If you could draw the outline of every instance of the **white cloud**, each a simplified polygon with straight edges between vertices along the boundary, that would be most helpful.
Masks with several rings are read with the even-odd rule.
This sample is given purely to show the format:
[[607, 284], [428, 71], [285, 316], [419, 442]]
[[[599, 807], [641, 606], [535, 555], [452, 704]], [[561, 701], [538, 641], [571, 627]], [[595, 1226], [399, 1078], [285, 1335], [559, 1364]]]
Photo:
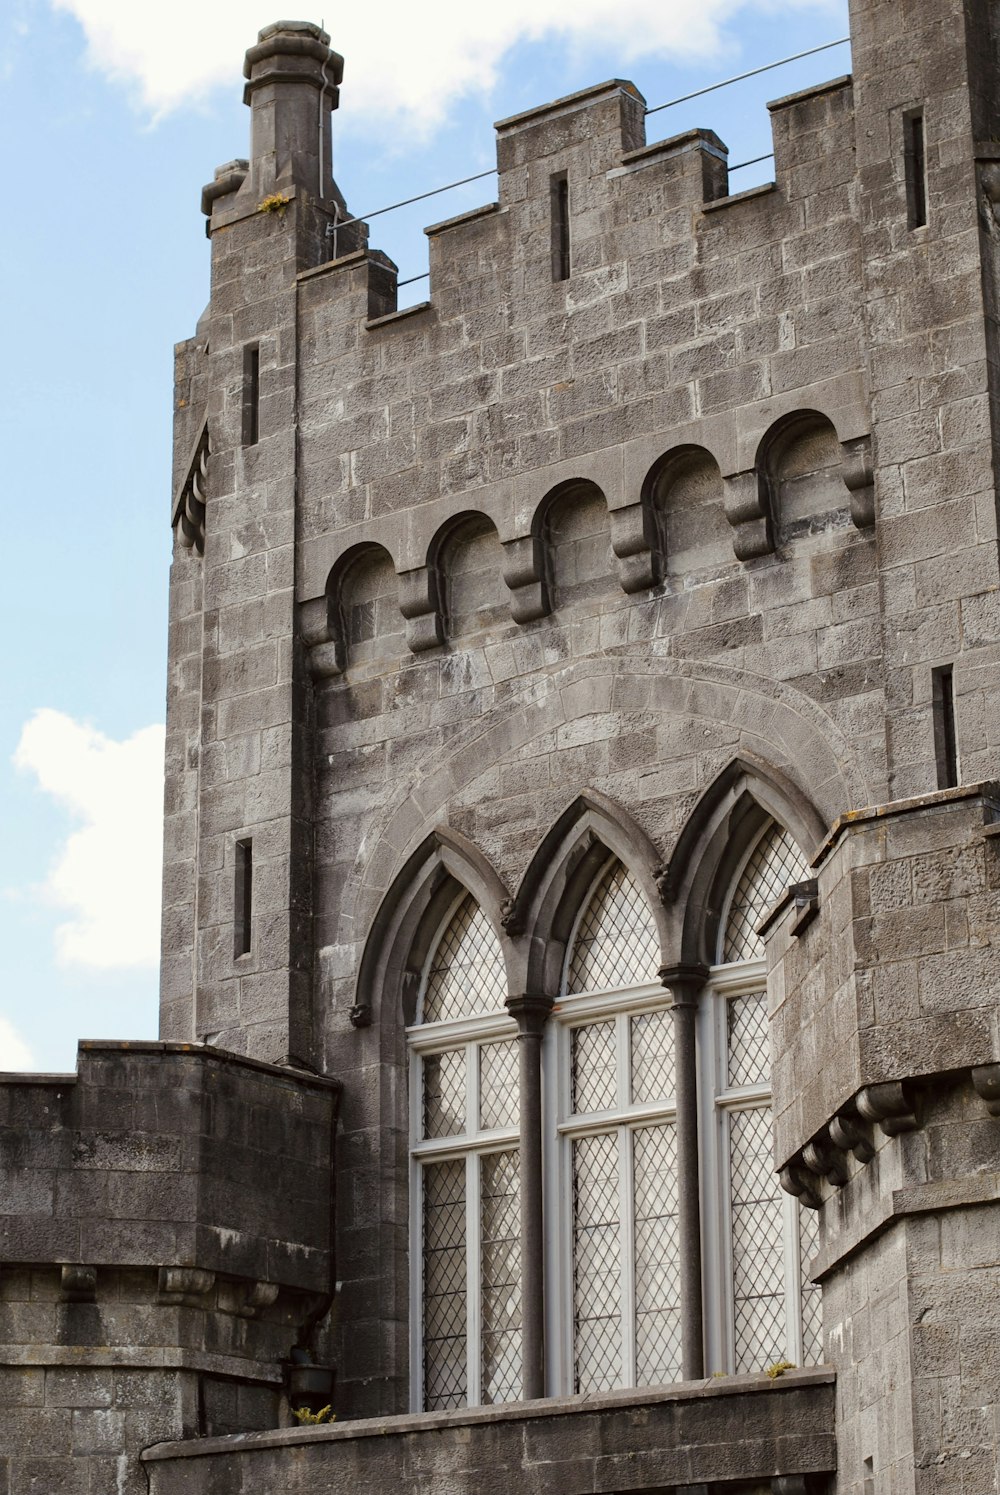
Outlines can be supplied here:
[[0, 1014], [0, 1072], [23, 1070], [33, 1069], [33, 1058], [30, 1050], [11, 1022]]
[[[346, 6], [328, 20], [334, 46], [347, 57], [341, 121], [426, 130], [438, 123], [458, 97], [491, 90], [504, 54], [518, 42], [546, 40], [594, 54], [600, 68], [614, 70], [640, 56], [668, 54], [683, 60], [716, 56], [723, 45], [722, 28], [740, 12], [759, 13], [811, 9], [840, 13], [838, 0], [660, 0], [577, 0], [568, 7], [563, 0], [505, 0], [477, 5], [466, 0], [435, 0], [429, 7], [409, 0], [385, 0], [375, 13], [362, 6]], [[132, 89], [143, 106], [160, 114], [203, 95], [221, 82], [236, 88], [243, 54], [262, 22], [260, 0], [146, 0], [50, 0], [55, 8], [75, 15], [86, 35], [90, 64]], [[305, 13], [323, 12], [320, 4]]]
[[158, 957], [161, 866], [164, 728], [159, 724], [145, 728], [119, 743], [59, 712], [47, 709], [38, 711], [25, 725], [13, 759], [19, 768], [33, 772], [41, 788], [60, 802], [79, 825], [62, 844], [40, 895], [47, 901], [71, 916], [55, 930], [58, 963], [104, 969], [154, 965]]

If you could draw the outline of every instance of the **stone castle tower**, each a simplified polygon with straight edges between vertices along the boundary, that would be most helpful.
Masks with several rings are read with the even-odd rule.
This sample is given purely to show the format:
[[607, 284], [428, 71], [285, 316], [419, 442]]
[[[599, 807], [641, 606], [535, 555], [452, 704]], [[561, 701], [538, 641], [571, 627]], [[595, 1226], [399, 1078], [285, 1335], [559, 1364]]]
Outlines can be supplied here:
[[[331, 180], [330, 124], [344, 65], [318, 26], [279, 21], [246, 53], [251, 159], [227, 162], [202, 194], [212, 245], [211, 301], [195, 335], [177, 349], [161, 1038], [150, 1044], [83, 1043], [77, 1075], [4, 1076], [0, 1098], [0, 1492], [185, 1495], [525, 1489], [543, 1495], [977, 1495], [998, 1489], [1000, 1221], [1000, 572], [997, 493], [1000, 20], [981, 0], [851, 0], [853, 74], [772, 104], [775, 182], [731, 194], [725, 145], [707, 128], [647, 145], [642, 95], [616, 79], [498, 124], [498, 200], [430, 228], [430, 300], [398, 311], [395, 272]], [[296, 1428], [293, 1411], [331, 1403], [335, 1424]]]

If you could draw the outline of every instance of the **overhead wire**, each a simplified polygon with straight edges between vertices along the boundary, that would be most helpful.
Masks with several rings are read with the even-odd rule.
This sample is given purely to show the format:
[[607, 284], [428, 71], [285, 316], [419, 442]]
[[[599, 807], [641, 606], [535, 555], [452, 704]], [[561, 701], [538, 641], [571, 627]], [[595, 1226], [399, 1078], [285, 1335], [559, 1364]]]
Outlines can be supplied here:
[[[649, 116], [781, 67], [849, 43], [851, 38], [847, 36], [826, 42], [722, 80], [646, 109], [645, 114]], [[462, 186], [497, 175], [497, 168], [493, 167], [418, 194], [361, 215], [327, 224], [326, 235], [333, 238], [336, 258], [336, 241], [340, 230], [406, 206], [425, 200]], [[729, 172], [736, 171], [774, 158], [772, 152], [728, 166]], [[429, 278], [430, 271], [397, 282], [398, 288]]]

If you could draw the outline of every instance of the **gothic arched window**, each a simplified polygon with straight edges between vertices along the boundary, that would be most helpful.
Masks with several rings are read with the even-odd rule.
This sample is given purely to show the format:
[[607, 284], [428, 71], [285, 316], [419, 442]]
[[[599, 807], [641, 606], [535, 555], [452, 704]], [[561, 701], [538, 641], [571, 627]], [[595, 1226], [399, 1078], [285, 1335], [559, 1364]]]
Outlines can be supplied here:
[[659, 980], [660, 942], [652, 914], [636, 882], [619, 860], [612, 858], [603, 866], [584, 901], [568, 946], [562, 993], [551, 1026], [549, 1072], [556, 1110], [549, 1151], [549, 1215], [558, 1227], [550, 1232], [550, 1280], [562, 1286], [549, 1294], [550, 1384], [580, 1393], [669, 1382], [678, 1377], [680, 1342], [673, 1095], [673, 1032], [668, 996]]
[[806, 876], [802, 855], [787, 830], [770, 820], [749, 845], [735, 871], [719, 925], [717, 954], [702, 1007], [700, 1037], [704, 1176], [702, 1216], [705, 1259], [706, 1338], [712, 1367], [739, 1372], [758, 1370], [785, 1358], [800, 1365], [820, 1358], [821, 1304], [820, 1291], [809, 1284], [803, 1269], [816, 1245], [816, 1216], [782, 1193], [774, 1169], [771, 1129], [770, 1047], [763, 945], [756, 932], [765, 914], [789, 885]]
[[521, 1385], [520, 1224], [516, 1026], [504, 1008], [506, 976], [498, 935], [471, 895], [463, 892], [449, 909], [431, 945], [421, 980], [417, 1023], [407, 1031], [410, 1054], [411, 1217], [411, 1294], [415, 1307], [411, 1357], [413, 1405], [429, 1411], [517, 1399]]

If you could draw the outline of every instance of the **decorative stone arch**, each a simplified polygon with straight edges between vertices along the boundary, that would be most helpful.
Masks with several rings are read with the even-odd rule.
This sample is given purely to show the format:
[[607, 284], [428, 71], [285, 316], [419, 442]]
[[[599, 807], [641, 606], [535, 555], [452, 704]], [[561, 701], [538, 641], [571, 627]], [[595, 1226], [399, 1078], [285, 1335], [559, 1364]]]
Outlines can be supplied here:
[[787, 683], [766, 681], [721, 665], [649, 658], [637, 648], [608, 659], [571, 664], [551, 680], [545, 692], [527, 702], [514, 698], [450, 734], [445, 757], [437, 754], [416, 779], [404, 779], [382, 810], [359, 851], [341, 914], [338, 939], [348, 941], [369, 927], [398, 872], [398, 848], [416, 848], [437, 824], [446, 822], [452, 802], [483, 773], [485, 764], [500, 762], [528, 747], [532, 741], [584, 716], [621, 709], [651, 711], [668, 718], [688, 714], [737, 726], [743, 738], [736, 754], [765, 779], [770, 772], [792, 785], [791, 798], [813, 785], [810, 800], [821, 808], [816, 821], [821, 826], [853, 807], [880, 802], [886, 790], [871, 764], [866, 764], [823, 707]]
[[517, 937], [514, 949], [515, 965], [511, 975], [519, 985], [515, 988], [554, 1000], [559, 996], [566, 953], [579, 910], [602, 867], [614, 856], [623, 864], [641, 888], [660, 936], [662, 962], [667, 960], [668, 921], [657, 891], [656, 870], [660, 859], [656, 849], [644, 831], [615, 801], [590, 789], [575, 798], [543, 838], [525, 874], [506, 921], [508, 930]]
[[354, 569], [365, 561], [384, 557], [396, 572], [396, 562], [386, 547], [376, 541], [363, 541], [349, 547], [335, 562], [328, 574], [323, 596], [304, 603], [300, 611], [302, 639], [310, 650], [309, 659], [311, 673], [318, 678], [341, 674], [347, 666], [349, 637], [343, 614], [343, 585]]
[[846, 488], [844, 507], [849, 510], [851, 520], [858, 529], [870, 526], [874, 521], [873, 475], [869, 437], [855, 438], [845, 442], [841, 441], [835, 420], [817, 408], [804, 408], [787, 412], [769, 426], [759, 441], [754, 464], [758, 479], [761, 505], [773, 528], [780, 533], [788, 530], [787, 517], [782, 515], [781, 488], [783, 461], [795, 444], [812, 435], [829, 434], [839, 462], [837, 471]]
[[[733, 564], [732, 539], [725, 511], [722, 469], [714, 453], [702, 444], [686, 443], [666, 451], [651, 465], [642, 482], [641, 505], [650, 536], [654, 538], [659, 551], [656, 566], [659, 579], [672, 575], [689, 575], [710, 565]], [[713, 480], [717, 491], [698, 496], [689, 492], [706, 476]]]
[[496, 580], [500, 586], [496, 601], [509, 606], [510, 597], [504, 578], [504, 556], [496, 523], [492, 516], [483, 510], [465, 509], [451, 516], [439, 526], [428, 547], [426, 569], [433, 591], [433, 596], [439, 616], [442, 635], [447, 638], [455, 635], [457, 609], [453, 589], [453, 560], [457, 547], [467, 540], [475, 541], [490, 536], [496, 543]]
[[[599, 484], [587, 477], [565, 479], [549, 490], [540, 501], [532, 515], [531, 535], [536, 545], [540, 562], [547, 611], [566, 604], [568, 584], [566, 575], [579, 569], [576, 563], [588, 547], [586, 534], [559, 539], [552, 531], [562, 517], [572, 516], [571, 500], [576, 497], [590, 505], [601, 504], [607, 520], [608, 548], [609, 557], [614, 555], [611, 539], [611, 520], [606, 494]], [[578, 551], [580, 556], [570, 558], [569, 545]]]
[[678, 952], [677, 963], [687, 966], [708, 966], [714, 963], [713, 951], [726, 896], [742, 855], [770, 819], [783, 825], [809, 859], [828, 830], [812, 803], [788, 778], [764, 762], [744, 755], [734, 758], [706, 789], [688, 818], [659, 881], [667, 913], [670, 947]]
[[357, 1028], [375, 1023], [384, 1026], [386, 997], [395, 1002], [399, 1030], [415, 1020], [419, 983], [433, 939], [447, 910], [463, 890], [472, 895], [497, 932], [509, 973], [512, 965], [510, 942], [503, 928], [502, 915], [509, 902], [508, 890], [484, 855], [464, 837], [447, 826], [437, 827], [408, 858], [390, 886], [377, 911], [369, 931], [360, 964], [351, 1021]]

